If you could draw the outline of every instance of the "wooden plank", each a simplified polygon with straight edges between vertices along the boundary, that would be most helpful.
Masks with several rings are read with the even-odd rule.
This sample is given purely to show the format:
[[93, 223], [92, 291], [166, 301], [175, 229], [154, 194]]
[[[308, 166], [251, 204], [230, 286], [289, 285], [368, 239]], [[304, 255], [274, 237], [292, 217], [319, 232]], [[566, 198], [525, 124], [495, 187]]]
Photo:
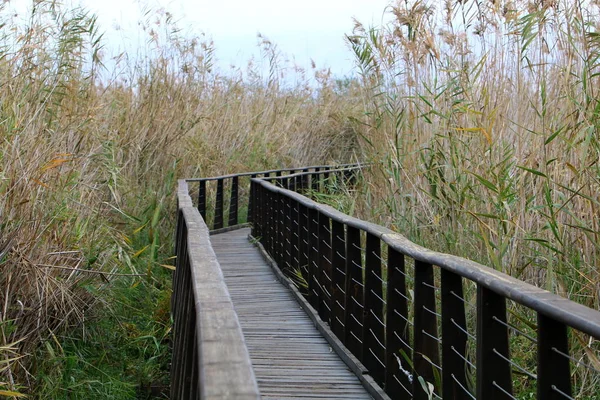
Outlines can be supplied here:
[[[241, 326], [259, 387], [262, 399], [372, 399], [358, 379], [332, 349], [294, 298], [290, 291], [279, 282], [256, 248], [246, 239], [250, 229], [242, 229], [210, 237], [212, 244], [222, 269], [226, 284]], [[263, 262], [256, 262], [258, 256]]]

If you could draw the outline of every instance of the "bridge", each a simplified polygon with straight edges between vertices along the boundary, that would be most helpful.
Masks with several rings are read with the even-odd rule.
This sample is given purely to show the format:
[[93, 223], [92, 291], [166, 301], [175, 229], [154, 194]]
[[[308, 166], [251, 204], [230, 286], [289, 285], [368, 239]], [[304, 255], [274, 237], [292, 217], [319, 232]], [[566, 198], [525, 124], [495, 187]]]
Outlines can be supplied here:
[[472, 261], [426, 249], [381, 226], [349, 216], [313, 199], [315, 194], [355, 186], [365, 166], [352, 164], [254, 172], [179, 181], [176, 244], [177, 259], [172, 298], [173, 340], [171, 399], [464, 399], [596, 399], [600, 389], [600, 312], [586, 307]]

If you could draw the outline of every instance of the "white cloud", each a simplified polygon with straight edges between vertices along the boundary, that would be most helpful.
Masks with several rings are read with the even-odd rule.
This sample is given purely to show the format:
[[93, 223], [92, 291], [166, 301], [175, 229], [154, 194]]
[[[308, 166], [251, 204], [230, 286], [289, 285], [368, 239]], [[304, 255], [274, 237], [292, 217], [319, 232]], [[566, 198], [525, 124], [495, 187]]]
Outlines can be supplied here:
[[[238, 64], [252, 54], [256, 54], [257, 32], [261, 33], [277, 44], [282, 52], [295, 57], [300, 66], [309, 67], [311, 58], [320, 66], [330, 66], [334, 72], [340, 74], [348, 72], [352, 68], [351, 57], [344, 43], [344, 35], [352, 31], [354, 17], [365, 23], [380, 23], [385, 8], [390, 0], [307, 0], [299, 1], [275, 0], [70, 0], [74, 4], [81, 4], [96, 14], [109, 42], [108, 48], [122, 48], [124, 40], [129, 42], [126, 47], [143, 45], [145, 38], [141, 35], [138, 22], [152, 15], [143, 16], [144, 10], [163, 8], [171, 13], [179, 26], [192, 35], [206, 34], [214, 39], [217, 49], [217, 56], [225, 68], [232, 62]], [[28, 3], [28, 0], [13, 0], [13, 3]]]

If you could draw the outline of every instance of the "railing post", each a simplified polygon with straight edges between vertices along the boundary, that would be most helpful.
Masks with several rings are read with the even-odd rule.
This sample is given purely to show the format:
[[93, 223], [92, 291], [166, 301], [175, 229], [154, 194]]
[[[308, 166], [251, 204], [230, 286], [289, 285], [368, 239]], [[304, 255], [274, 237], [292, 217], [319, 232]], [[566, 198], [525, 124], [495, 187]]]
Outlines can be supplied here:
[[316, 167], [313, 174], [311, 176], [311, 186], [312, 190], [318, 192], [320, 189], [320, 172], [319, 174], [320, 168], [318, 167]]
[[566, 325], [542, 314], [538, 312], [537, 316], [538, 344], [537, 399], [561, 400], [568, 396], [572, 396], [570, 365], [570, 359], [564, 356], [569, 354], [568, 338]]
[[332, 276], [333, 280], [332, 289], [332, 305], [331, 328], [334, 334], [343, 341], [345, 334], [344, 322], [345, 306], [346, 270], [345, 255], [346, 251], [345, 246], [346, 243], [345, 236], [344, 224], [336, 220], [331, 220], [332, 234]]
[[441, 287], [442, 293], [441, 297], [442, 317], [442, 361], [443, 365], [442, 378], [442, 397], [460, 400], [469, 398], [466, 371], [466, 360], [467, 328], [463, 296], [462, 277], [442, 268], [441, 273]]
[[367, 232], [366, 239], [365, 272], [365, 303], [364, 301], [365, 315], [363, 333], [363, 357], [365, 365], [373, 377], [378, 383], [383, 384], [385, 380], [385, 340], [384, 336], [385, 328], [383, 314], [384, 305], [383, 302], [383, 282], [381, 264], [381, 246], [379, 238]]
[[[415, 376], [413, 380], [413, 388], [414, 398], [420, 400], [428, 400], [429, 398], [418, 378], [422, 377], [426, 384], [429, 383], [434, 386], [436, 393], [439, 393], [439, 383], [436, 378], [441, 376], [441, 370], [434, 371], [440, 365], [439, 360], [439, 354], [437, 328], [437, 318], [435, 313], [436, 307], [435, 296], [433, 267], [431, 264], [415, 260], [414, 287], [414, 348], [413, 359], [415, 371]], [[480, 399], [487, 399], [485, 396]]]
[[[256, 203], [255, 195], [253, 193], [253, 187], [254, 187], [251, 183], [250, 195], [248, 203], [247, 220], [247, 222], [253, 222], [253, 212], [254, 206]], [[253, 179], [257, 177], [257, 175], [252, 173], [251, 178], [252, 179]]]
[[321, 296], [320, 289], [317, 283], [317, 279], [319, 268], [319, 261], [320, 257], [319, 252], [319, 239], [318, 234], [319, 230], [318, 215], [318, 211], [312, 209], [308, 209], [308, 227], [309, 225], [308, 240], [309, 253], [308, 262], [308, 279], [309, 301], [312, 306], [317, 310], [319, 310], [319, 299]]
[[[309, 265], [308, 267], [309, 259], [309, 215], [308, 217], [309, 209], [297, 202], [299, 217], [298, 232], [299, 240], [298, 264], [303, 277], [308, 285], [309, 282]], [[306, 289], [308, 296], [308, 286]]]
[[203, 220], [206, 222], [206, 181], [202, 180], [199, 183], [198, 209], [198, 210], [201, 215]]
[[309, 169], [308, 168], [304, 169], [301, 171], [305, 174], [301, 176], [300, 190], [306, 190], [308, 187], [309, 174], [308, 176]]
[[283, 259], [284, 261], [282, 270], [287, 270], [286, 272], [290, 273], [292, 269], [292, 238], [293, 234], [292, 227], [292, 216], [291, 199], [287, 196], [283, 195], [281, 196], [283, 211], [281, 215], [283, 231], [283, 241], [282, 245], [283, 255]]
[[250, 182], [250, 190], [249, 205], [255, 202], [256, 206], [251, 209], [248, 209], [248, 220], [253, 221], [251, 228], [251, 233], [254, 238], [261, 238], [262, 236], [261, 229], [262, 231], [261, 214], [260, 216], [261, 202], [257, 199], [260, 195], [260, 189], [256, 183], [251, 179]]
[[284, 266], [285, 246], [286, 242], [285, 237], [285, 200], [283, 195], [277, 192], [275, 196], [276, 204], [276, 223], [277, 229], [276, 250], [275, 252], [277, 255], [276, 261], [278, 265]]
[[328, 187], [330, 175], [329, 169], [330, 169], [329, 167], [325, 167], [324, 169], [322, 183], [320, 189], [320, 190], [325, 191], [325, 188]]
[[300, 240], [299, 225], [300, 227], [299, 205], [296, 201], [291, 198], [288, 198], [290, 209], [290, 219], [289, 223], [290, 231], [290, 260], [291, 264], [290, 266], [293, 270], [300, 271], [299, 258]]
[[476, 358], [477, 376], [477, 399], [510, 399], [512, 394], [511, 365], [500, 357], [498, 354], [510, 360], [509, 352], [508, 329], [506, 325], [506, 299], [481, 285], [477, 285], [477, 354]]
[[[231, 192], [230, 203], [229, 216], [228, 225], [233, 226], [238, 224], [238, 176], [233, 176], [231, 183]], [[252, 192], [249, 196], [252, 197]]]
[[223, 199], [224, 185], [224, 181], [221, 177], [221, 179], [217, 179], [217, 189], [215, 205], [215, 214], [214, 218], [213, 229], [218, 229], [223, 228]]
[[346, 301], [345, 299], [346, 308], [345, 323], [346, 329], [344, 342], [347, 348], [355, 355], [360, 358], [362, 354], [363, 344], [364, 298], [363, 270], [360, 243], [360, 230], [351, 226], [347, 226], [346, 249], [346, 270], [347, 274], [346, 283]]
[[406, 287], [405, 256], [388, 246], [388, 276], [386, 318], [386, 379], [385, 388], [387, 393], [393, 398], [400, 398], [407, 395], [412, 397], [412, 379], [413, 373], [411, 368], [413, 357], [412, 349], [409, 343], [409, 329], [408, 298]]
[[319, 240], [319, 248], [320, 257], [318, 278], [319, 276], [319, 283], [321, 286], [321, 299], [319, 309], [319, 313], [323, 321], [330, 323], [332, 296], [332, 262], [330, 219], [330, 218], [321, 213], [318, 213], [319, 230], [318, 234]]
[[264, 189], [263, 191], [264, 209], [264, 220], [265, 224], [264, 233], [264, 242], [265, 248], [270, 255], [273, 256], [272, 242], [273, 240], [273, 215], [274, 213], [272, 201], [272, 192], [268, 190]]

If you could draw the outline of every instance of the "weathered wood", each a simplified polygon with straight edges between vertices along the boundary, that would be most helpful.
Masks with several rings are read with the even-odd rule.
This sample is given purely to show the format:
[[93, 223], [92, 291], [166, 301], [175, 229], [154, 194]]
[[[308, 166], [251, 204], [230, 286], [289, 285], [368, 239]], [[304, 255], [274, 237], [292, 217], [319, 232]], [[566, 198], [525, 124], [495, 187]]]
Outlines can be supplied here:
[[179, 220], [177, 225], [178, 233], [176, 274], [173, 293], [174, 331], [174, 345], [171, 378], [171, 399], [177, 399], [256, 399], [260, 398], [256, 380], [242, 331], [221, 271], [210, 241], [208, 228], [196, 208], [192, 206], [187, 190], [187, 185], [181, 183], [178, 190]]
[[569, 348], [567, 330], [566, 326], [542, 314], [538, 314], [538, 355], [537, 388], [537, 398], [542, 399], [557, 400], [566, 398], [564, 395], [553, 389], [553, 387], [566, 395], [571, 396], [572, 392], [570, 373], [570, 364], [571, 360], [562, 354], [569, 354]]
[[[415, 262], [414, 283], [414, 294], [415, 298], [414, 305], [414, 351], [413, 358], [415, 373], [415, 379], [413, 379], [413, 388], [414, 398], [421, 400], [428, 400], [429, 397], [422, 387], [420, 382], [417, 378], [422, 377], [425, 382], [434, 385], [436, 393], [439, 393], [439, 382], [437, 377], [441, 376], [441, 372], [439, 358], [439, 349], [437, 340], [437, 316], [435, 315], [436, 305], [435, 299], [433, 266], [431, 264], [417, 261]], [[487, 397], [481, 397], [482, 400]]]
[[360, 248], [360, 230], [348, 226], [346, 240], [346, 270], [347, 274], [345, 294], [346, 293], [345, 335], [343, 341], [353, 354], [362, 356], [363, 342], [364, 296], [363, 272], [361, 251]]
[[238, 205], [239, 201], [238, 188], [238, 177], [233, 177], [231, 180], [230, 209], [229, 207], [228, 226], [233, 226], [238, 224]]
[[379, 384], [383, 385], [385, 381], [385, 329], [383, 313], [384, 308], [383, 295], [383, 283], [381, 259], [381, 247], [379, 238], [367, 233], [366, 238], [365, 273], [365, 315], [363, 331], [364, 344], [363, 345], [363, 358], [365, 366], [368, 368], [374, 378]]
[[412, 366], [413, 353], [410, 345], [408, 303], [409, 298], [406, 288], [406, 275], [404, 255], [389, 247], [388, 252], [388, 261], [386, 323], [386, 379], [385, 388], [387, 393], [394, 398], [400, 398], [406, 396], [412, 397]]
[[367, 399], [371, 398], [358, 379], [331, 348], [306, 314], [300, 307], [288, 289], [276, 280], [275, 276], [256, 248], [247, 239], [249, 228], [210, 237], [220, 264], [243, 331], [261, 393], [263, 399], [284, 399], [288, 398], [317, 399]]
[[477, 347], [476, 352], [477, 378], [477, 389], [476, 398], [481, 399], [511, 399], [512, 391], [511, 364], [500, 357], [509, 358], [509, 350], [508, 329], [506, 325], [506, 302], [505, 298], [478, 284], [477, 289]]
[[463, 295], [462, 280], [460, 276], [443, 269], [441, 273], [442, 307], [442, 363], [443, 367], [442, 376], [442, 397], [459, 400], [470, 399], [467, 381], [467, 366], [465, 360], [467, 356], [466, 347], [467, 343], [465, 305], [462, 299]]
[[345, 334], [344, 318], [345, 312], [345, 298], [346, 276], [346, 270], [345, 255], [346, 251], [345, 244], [346, 243], [344, 226], [342, 222], [332, 220], [331, 226], [332, 228], [332, 275], [333, 279], [332, 286], [332, 313], [330, 326], [333, 332], [340, 338], [344, 338]]
[[217, 179], [217, 188], [215, 204], [215, 211], [214, 218], [213, 229], [219, 229], [223, 227], [223, 217], [224, 211], [223, 207], [224, 189], [224, 179]]

